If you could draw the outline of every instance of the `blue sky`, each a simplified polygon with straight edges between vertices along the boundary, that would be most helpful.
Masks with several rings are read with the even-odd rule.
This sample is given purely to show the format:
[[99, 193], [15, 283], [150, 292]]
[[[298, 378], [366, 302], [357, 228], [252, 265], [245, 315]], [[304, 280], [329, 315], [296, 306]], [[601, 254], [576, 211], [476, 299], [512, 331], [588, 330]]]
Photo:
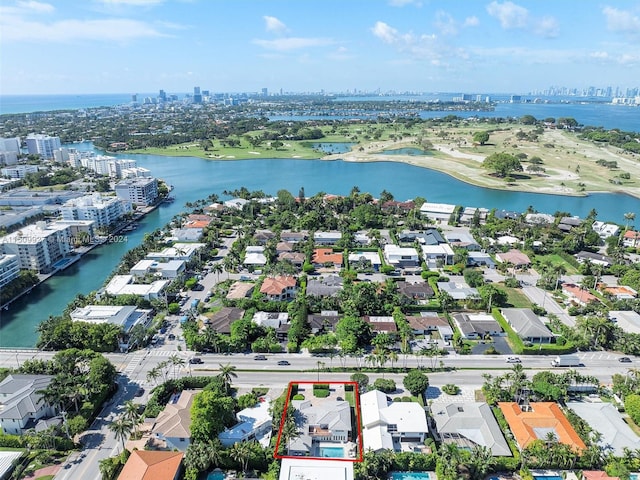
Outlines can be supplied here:
[[0, 0], [0, 94], [111, 93], [188, 92], [196, 85], [215, 92], [269, 91], [344, 91], [349, 90], [479, 92], [522, 93], [555, 85], [576, 87], [603, 86], [640, 87], [640, 0], [481, 0], [48, 0]]

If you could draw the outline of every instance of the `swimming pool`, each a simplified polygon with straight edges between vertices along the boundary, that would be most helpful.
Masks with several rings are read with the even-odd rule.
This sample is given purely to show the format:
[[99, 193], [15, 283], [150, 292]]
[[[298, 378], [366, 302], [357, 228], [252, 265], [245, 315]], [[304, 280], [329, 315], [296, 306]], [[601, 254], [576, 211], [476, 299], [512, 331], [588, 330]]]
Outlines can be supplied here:
[[224, 473], [220, 471], [213, 471], [215, 472], [210, 472], [207, 477], [207, 480], [224, 480], [226, 477]]
[[429, 480], [430, 476], [427, 472], [391, 472], [391, 480]]
[[534, 475], [534, 479], [537, 480], [562, 480], [562, 477], [558, 475]]
[[323, 458], [344, 458], [344, 447], [319, 447], [319, 456]]

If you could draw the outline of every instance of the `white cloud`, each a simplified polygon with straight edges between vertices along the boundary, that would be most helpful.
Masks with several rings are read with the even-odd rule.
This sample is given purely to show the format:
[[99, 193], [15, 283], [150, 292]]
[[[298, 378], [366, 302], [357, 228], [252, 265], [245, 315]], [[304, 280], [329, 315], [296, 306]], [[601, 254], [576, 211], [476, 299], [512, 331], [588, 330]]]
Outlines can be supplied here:
[[466, 18], [463, 24], [464, 27], [471, 27], [478, 26], [480, 22], [479, 23], [479, 19], [475, 16], [471, 16]]
[[609, 55], [608, 52], [602, 51], [598, 51], [596, 52], [592, 52], [590, 55], [591, 58], [602, 60], [606, 60], [609, 59]]
[[443, 11], [437, 11], [436, 15], [435, 25], [442, 35], [457, 35], [458, 29], [456, 23], [451, 15]]
[[287, 29], [286, 25], [277, 18], [272, 16], [264, 16], [263, 18], [265, 21], [267, 31], [280, 34], [285, 33]]
[[160, 37], [166, 36], [150, 25], [140, 21], [127, 19], [78, 20], [72, 19], [47, 23], [24, 20], [20, 18], [3, 15], [0, 21], [0, 28], [3, 32], [3, 39], [7, 41], [52, 42], [63, 43], [87, 40], [117, 42], [126, 42], [137, 38]]
[[534, 32], [539, 35], [544, 37], [549, 38], [557, 37], [559, 33], [559, 26], [557, 20], [553, 17], [546, 16], [541, 19], [534, 24]]
[[318, 47], [331, 45], [335, 43], [334, 40], [327, 38], [314, 38], [292, 37], [288, 37], [284, 38], [280, 38], [271, 40], [256, 39], [252, 42], [268, 50], [283, 51], [289, 51], [312, 47]]
[[508, 1], [501, 4], [496, 1], [492, 1], [487, 7], [487, 12], [492, 16], [498, 19], [502, 27], [506, 29], [523, 28], [527, 26], [529, 14], [527, 9]]
[[30, 13], [51, 13], [55, 10], [54, 6], [49, 4], [36, 1], [33, 0], [29, 1], [21, 1], [17, 2], [17, 7], [22, 10], [26, 10]]
[[602, 11], [606, 19], [608, 29], [615, 32], [636, 35], [640, 35], [640, 18], [629, 11], [622, 10], [609, 6], [605, 6]]
[[351, 59], [354, 57], [345, 46], [340, 46], [334, 51], [327, 54], [327, 58], [332, 60], [343, 61]]
[[559, 33], [559, 26], [557, 21], [554, 17], [548, 16], [537, 18], [531, 17], [527, 9], [508, 0], [501, 3], [495, 0], [487, 6], [487, 12], [493, 17], [499, 20], [501, 27], [506, 30], [515, 29], [523, 29], [528, 30], [537, 35], [547, 38], [557, 37]]
[[395, 43], [398, 38], [398, 31], [387, 24], [383, 22], [378, 21], [371, 30], [373, 34], [384, 42], [390, 44]]

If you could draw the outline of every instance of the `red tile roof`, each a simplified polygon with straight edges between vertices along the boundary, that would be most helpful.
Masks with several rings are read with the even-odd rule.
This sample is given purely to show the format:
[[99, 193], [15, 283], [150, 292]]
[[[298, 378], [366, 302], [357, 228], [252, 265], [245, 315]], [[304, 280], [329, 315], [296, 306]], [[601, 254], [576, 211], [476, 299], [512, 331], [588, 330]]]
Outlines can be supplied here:
[[525, 448], [535, 440], [545, 441], [544, 437], [539, 436], [542, 431], [553, 431], [558, 442], [566, 444], [580, 452], [587, 448], [571, 425], [557, 404], [553, 402], [532, 402], [528, 405], [531, 407], [530, 411], [523, 411], [516, 402], [499, 402], [498, 405], [504, 416], [520, 448]]
[[134, 450], [124, 466], [117, 480], [174, 480], [180, 467], [184, 453], [179, 452], [157, 451], [146, 451]]
[[287, 288], [291, 288], [295, 287], [297, 282], [295, 277], [289, 276], [279, 276], [275, 277], [266, 277], [261, 287], [260, 292], [267, 295], [281, 295]]
[[318, 248], [314, 250], [312, 261], [313, 264], [319, 264], [332, 263], [339, 266], [343, 263], [343, 253], [334, 253], [333, 249], [327, 248]]

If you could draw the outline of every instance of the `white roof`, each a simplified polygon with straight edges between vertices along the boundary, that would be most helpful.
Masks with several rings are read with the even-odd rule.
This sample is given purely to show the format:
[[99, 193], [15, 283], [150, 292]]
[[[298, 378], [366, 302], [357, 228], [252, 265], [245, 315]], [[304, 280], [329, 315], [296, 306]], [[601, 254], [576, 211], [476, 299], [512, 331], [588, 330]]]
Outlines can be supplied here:
[[301, 458], [283, 458], [281, 466], [279, 480], [324, 480], [329, 479], [354, 480], [353, 462], [329, 460], [316, 460]]
[[387, 402], [387, 395], [377, 390], [373, 390], [360, 396], [360, 402], [362, 421], [364, 449], [371, 449], [375, 451], [382, 449], [388, 449], [393, 450], [393, 439], [387, 429], [387, 425], [396, 425], [398, 434], [407, 433], [421, 432], [428, 433], [428, 428], [425, 411], [420, 404], [413, 402]]
[[226, 444], [235, 443], [244, 439], [246, 435], [254, 431], [264, 424], [272, 422], [272, 417], [269, 412], [270, 406], [270, 401], [263, 397], [259, 403], [253, 407], [246, 408], [237, 413], [236, 416], [238, 423], [232, 427], [220, 433], [219, 438]]
[[440, 244], [436, 245], [421, 245], [422, 250], [425, 255], [448, 255], [446, 256], [454, 255], [452, 248], [447, 244]]
[[363, 256], [366, 260], [370, 261], [372, 265], [381, 265], [381, 260], [377, 252], [353, 252], [355, 253], [350, 253], [348, 258], [349, 262], [359, 261]]
[[631, 333], [640, 333], [640, 315], [634, 311], [609, 311], [609, 318], [617, 323], [617, 325], [625, 331]]
[[412, 247], [401, 247], [391, 244], [387, 244], [384, 248], [385, 255], [402, 256], [408, 256], [417, 257], [418, 255], [416, 249]]
[[115, 275], [104, 289], [108, 294], [115, 295], [120, 295], [131, 294], [141, 296], [158, 295], [166, 286], [169, 282], [166, 280], [161, 280], [155, 281], [149, 284], [137, 284], [133, 283], [133, 275]]
[[0, 452], [0, 478], [5, 478], [5, 476], [12, 468], [12, 466], [17, 459], [23, 455], [23, 451], [8, 451], [4, 452]]
[[425, 202], [420, 209], [421, 212], [429, 212], [445, 214], [451, 214], [455, 209], [455, 205], [449, 204], [437, 203], [433, 203]]

